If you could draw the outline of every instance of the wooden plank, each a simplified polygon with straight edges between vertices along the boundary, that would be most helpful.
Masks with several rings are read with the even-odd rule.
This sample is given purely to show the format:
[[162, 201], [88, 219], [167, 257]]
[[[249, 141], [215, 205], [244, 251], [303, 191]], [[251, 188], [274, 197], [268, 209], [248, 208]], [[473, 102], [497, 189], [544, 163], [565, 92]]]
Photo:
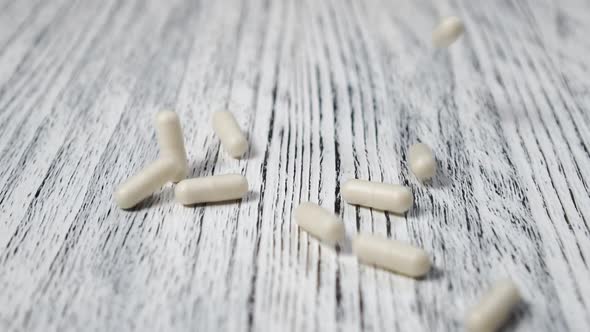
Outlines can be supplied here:
[[[590, 249], [590, 112], [589, 57], [590, 4], [586, 1], [357, 1], [108, 1], [104, 3], [81, 1], [0, 1], [0, 215], [0, 331], [41, 330], [260, 330], [399, 331], [461, 329], [464, 315], [491, 282], [508, 275], [519, 285], [525, 301], [509, 324], [509, 330], [580, 331], [590, 330], [590, 271], [588, 265]], [[111, 197], [116, 185], [159, 156], [152, 123], [156, 111], [175, 108], [182, 120], [192, 176], [241, 172], [248, 178], [251, 190], [241, 202], [184, 207], [175, 203], [171, 184], [130, 212], [117, 209]], [[417, 281], [356, 263], [348, 242], [332, 250], [296, 228], [291, 212], [301, 201], [317, 202], [343, 218], [349, 238], [360, 232], [375, 233], [412, 243], [429, 251], [435, 268], [426, 278]], [[340, 198], [340, 184], [351, 177], [409, 185], [414, 191], [415, 205], [404, 217], [349, 205]], [[227, 157], [210, 127], [210, 113], [217, 110], [232, 110], [252, 145], [243, 160]], [[418, 140], [432, 146], [439, 162], [439, 173], [430, 185], [422, 185], [409, 173], [405, 159], [409, 146]], [[441, 15], [461, 16], [467, 27], [465, 35], [448, 50], [432, 50], [430, 34]]]

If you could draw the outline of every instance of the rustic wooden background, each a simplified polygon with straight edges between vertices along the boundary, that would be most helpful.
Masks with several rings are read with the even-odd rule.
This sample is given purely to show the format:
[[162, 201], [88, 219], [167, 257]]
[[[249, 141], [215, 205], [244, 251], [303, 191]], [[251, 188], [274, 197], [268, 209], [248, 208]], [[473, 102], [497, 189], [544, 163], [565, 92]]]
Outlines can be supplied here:
[[[73, 331], [216, 331], [460, 331], [465, 312], [494, 280], [509, 275], [519, 286], [526, 301], [519, 309], [506, 330], [529, 331], [590, 331], [590, 150], [590, 1], [575, 0], [455, 0], [159, 1], [0, 0], [0, 330]], [[181, 115], [193, 177], [232, 172], [246, 174], [252, 190], [242, 202], [187, 208], [174, 203], [171, 185], [132, 211], [120, 211], [111, 198], [114, 187], [158, 156], [152, 119], [157, 110], [173, 108]], [[435, 268], [425, 279], [417, 281], [358, 264], [346, 245], [334, 252], [294, 227], [292, 209], [305, 200], [317, 202], [342, 216], [349, 236], [359, 232], [379, 233], [423, 247], [431, 254]], [[346, 205], [338, 194], [341, 182], [352, 177], [410, 185], [415, 192], [415, 207], [404, 217]], [[235, 113], [252, 145], [245, 159], [237, 161], [224, 154], [208, 122], [212, 111], [227, 109]], [[432, 185], [421, 185], [409, 174], [405, 160], [408, 147], [419, 140], [432, 146], [441, 165]], [[467, 33], [448, 50], [434, 51], [429, 36], [440, 17], [451, 13], [464, 19]]]

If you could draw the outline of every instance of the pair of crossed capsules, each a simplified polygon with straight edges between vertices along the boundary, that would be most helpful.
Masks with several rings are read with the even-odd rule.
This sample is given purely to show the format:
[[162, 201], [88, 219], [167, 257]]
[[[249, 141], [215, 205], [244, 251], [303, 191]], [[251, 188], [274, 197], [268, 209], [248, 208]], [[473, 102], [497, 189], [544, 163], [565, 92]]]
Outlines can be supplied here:
[[[155, 119], [156, 134], [160, 152], [160, 157], [138, 173], [127, 180], [117, 188], [114, 194], [114, 198], [118, 206], [122, 209], [132, 208], [158, 190], [168, 182], [177, 183], [175, 187], [175, 195], [176, 201], [184, 205], [190, 205], [199, 203], [225, 201], [238, 199], [244, 196], [248, 190], [248, 182], [244, 176], [237, 174], [230, 174], [187, 179], [188, 171], [188, 163], [181, 125], [178, 115], [171, 111], [157, 112]], [[213, 113], [213, 128], [226, 152], [236, 159], [240, 157], [248, 150], [248, 143], [235, 118], [230, 112], [221, 111]]]

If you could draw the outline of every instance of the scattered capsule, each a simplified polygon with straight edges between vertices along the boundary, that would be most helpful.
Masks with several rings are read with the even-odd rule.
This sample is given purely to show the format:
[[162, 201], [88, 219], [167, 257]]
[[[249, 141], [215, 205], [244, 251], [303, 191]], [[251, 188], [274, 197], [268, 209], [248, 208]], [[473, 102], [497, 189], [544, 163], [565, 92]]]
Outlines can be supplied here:
[[220, 139], [223, 147], [228, 154], [234, 158], [239, 158], [248, 150], [248, 143], [235, 118], [231, 112], [227, 111], [218, 111], [213, 114], [213, 129]]
[[344, 238], [344, 225], [338, 217], [332, 213], [316, 204], [309, 202], [303, 202], [295, 211], [295, 218], [298, 225], [300, 227], [312, 235], [329, 244], [334, 244]]
[[152, 194], [168, 182], [172, 180], [179, 172], [179, 164], [173, 159], [166, 158], [159, 159], [148, 166], [135, 175], [130, 178], [118, 187], [114, 194], [115, 201], [121, 209], [128, 209], [134, 206]]
[[521, 295], [516, 285], [509, 279], [504, 279], [499, 281], [485, 294], [477, 305], [471, 309], [466, 319], [466, 327], [468, 331], [475, 332], [485, 332], [494, 331], [500, 328], [508, 319], [513, 309], [521, 300]]
[[175, 186], [175, 196], [177, 201], [184, 205], [190, 205], [199, 203], [224, 201], [240, 199], [248, 192], [248, 184], [247, 180], [244, 176], [236, 174], [228, 174], [226, 175], [221, 175], [187, 179], [180, 182]]
[[422, 143], [418, 143], [411, 146], [408, 153], [408, 159], [409, 167], [413, 174], [421, 181], [427, 180], [431, 178], [435, 175], [436, 171], [436, 160], [432, 151], [428, 145]]
[[444, 18], [434, 30], [432, 34], [432, 41], [435, 47], [440, 48], [445, 48], [449, 46], [454, 42], [461, 36], [464, 31], [464, 26], [461, 20], [456, 17], [453, 16]]
[[392, 212], [397, 213], [403, 213], [410, 209], [413, 203], [413, 196], [410, 188], [400, 185], [380, 183], [363, 180], [354, 179], [348, 181], [342, 186], [341, 193], [345, 201], [350, 204], [359, 205]]
[[398, 241], [385, 238], [380, 236], [361, 234], [354, 239], [352, 244], [353, 250], [359, 261], [366, 264], [373, 265], [401, 274], [412, 277], [420, 277], [426, 274], [429, 270], [431, 266], [431, 262], [429, 256], [424, 250]]
[[174, 177], [173, 181], [176, 182], [186, 178], [188, 171], [188, 165], [187, 158], [180, 121], [178, 115], [174, 112], [168, 111], [157, 112], [155, 120], [156, 134], [162, 157], [177, 160], [179, 172]]

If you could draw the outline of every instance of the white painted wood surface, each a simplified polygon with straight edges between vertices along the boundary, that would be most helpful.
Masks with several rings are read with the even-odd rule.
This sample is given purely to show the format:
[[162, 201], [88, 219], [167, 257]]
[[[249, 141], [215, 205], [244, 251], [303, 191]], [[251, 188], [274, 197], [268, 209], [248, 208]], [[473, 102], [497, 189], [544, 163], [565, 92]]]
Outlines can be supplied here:
[[[471, 1], [467, 0], [189, 1], [82, 1], [0, 0], [0, 331], [218, 331], [460, 331], [466, 311], [492, 282], [506, 275], [514, 278], [526, 300], [506, 329], [521, 331], [590, 331], [590, 196], [590, 2], [581, 0]], [[193, 177], [234, 172], [246, 175], [252, 190], [242, 203], [205, 205], [189, 208], [174, 203], [170, 185], [131, 212], [117, 209], [111, 196], [115, 186], [158, 156], [152, 120], [156, 110], [175, 109], [182, 118]], [[292, 210], [304, 200], [315, 201], [341, 215], [349, 235], [361, 232], [384, 234], [425, 248], [431, 255], [435, 269], [426, 279], [417, 281], [358, 264], [346, 246], [334, 252], [295, 228]], [[415, 192], [415, 207], [404, 217], [346, 205], [339, 195], [340, 182], [353, 177], [410, 185]], [[208, 122], [212, 111], [230, 109], [247, 132], [252, 148], [239, 162], [223, 154]], [[432, 185], [422, 186], [407, 172], [406, 149], [417, 140], [431, 145], [439, 160], [439, 172]], [[467, 33], [447, 51], [433, 51], [429, 35], [441, 16], [451, 14], [463, 18]]]

